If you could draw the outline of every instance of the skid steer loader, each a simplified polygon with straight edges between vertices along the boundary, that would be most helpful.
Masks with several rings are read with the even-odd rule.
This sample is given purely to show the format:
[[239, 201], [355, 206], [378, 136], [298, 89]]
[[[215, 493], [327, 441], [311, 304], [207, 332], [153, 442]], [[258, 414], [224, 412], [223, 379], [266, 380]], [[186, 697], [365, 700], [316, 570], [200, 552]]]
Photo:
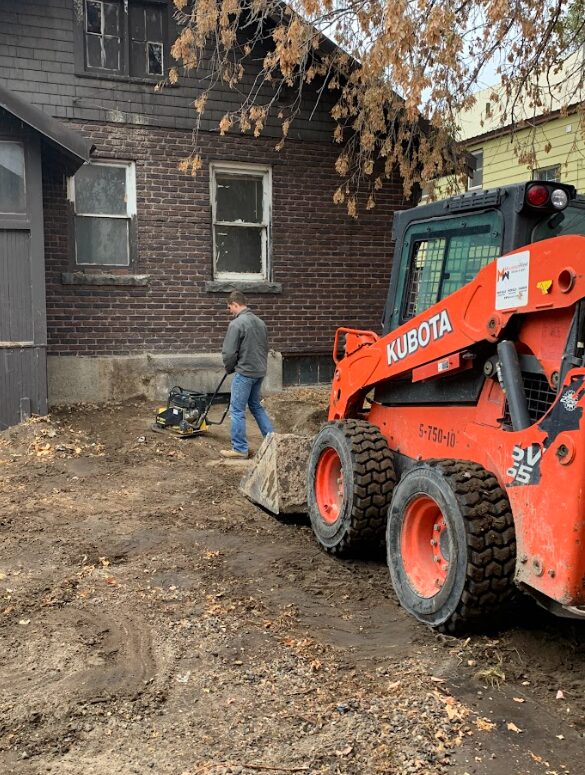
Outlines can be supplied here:
[[472, 193], [397, 213], [394, 221], [395, 255], [383, 320], [383, 334], [340, 327], [333, 346], [335, 365], [327, 423], [311, 443], [306, 474], [308, 511], [317, 541], [329, 552], [346, 555], [385, 543], [391, 580], [401, 605], [422, 622], [446, 632], [459, 632], [498, 615], [519, 586], [556, 614], [585, 617], [585, 236], [585, 211], [572, 186], [536, 181]]

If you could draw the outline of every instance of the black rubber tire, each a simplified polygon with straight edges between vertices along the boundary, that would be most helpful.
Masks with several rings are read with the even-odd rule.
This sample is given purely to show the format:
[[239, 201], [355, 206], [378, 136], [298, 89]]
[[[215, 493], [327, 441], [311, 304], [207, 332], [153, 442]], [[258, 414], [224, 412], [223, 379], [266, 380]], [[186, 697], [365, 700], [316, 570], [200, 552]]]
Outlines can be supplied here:
[[[456, 634], [475, 629], [479, 623], [483, 628], [495, 625], [515, 594], [516, 540], [512, 514], [507, 496], [494, 475], [478, 464], [457, 460], [430, 460], [414, 467], [405, 474], [395, 488], [388, 516], [386, 536], [387, 559], [393, 585], [401, 605], [419, 620], [445, 633]], [[450, 548], [449, 567], [442, 588], [432, 597], [422, 597], [412, 586], [406, 573], [401, 552], [402, 527], [407, 505], [418, 495], [428, 495], [439, 505], [449, 532]]]
[[[309, 458], [307, 482], [307, 498], [312, 527], [318, 541], [326, 551], [342, 556], [363, 553], [364, 549], [379, 549], [383, 544], [388, 509], [396, 479], [392, 455], [385, 439], [378, 428], [363, 420], [351, 419], [331, 422], [324, 426], [314, 440]], [[329, 448], [335, 449], [339, 457], [343, 473], [343, 501], [338, 519], [333, 523], [327, 523], [322, 517], [317, 503], [315, 491], [315, 478], [318, 462], [322, 453]]]

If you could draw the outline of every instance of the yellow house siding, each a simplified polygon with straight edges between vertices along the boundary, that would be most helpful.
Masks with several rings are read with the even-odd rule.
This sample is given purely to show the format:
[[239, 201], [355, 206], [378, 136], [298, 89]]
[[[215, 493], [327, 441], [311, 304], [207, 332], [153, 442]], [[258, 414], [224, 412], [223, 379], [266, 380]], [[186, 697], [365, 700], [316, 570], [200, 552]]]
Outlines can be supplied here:
[[[505, 135], [469, 144], [468, 151], [483, 149], [484, 166], [483, 171], [483, 188], [490, 188], [500, 185], [524, 181], [532, 177], [532, 170], [560, 165], [560, 181], [575, 185], [578, 189], [585, 187], [585, 181], [583, 165], [585, 150], [585, 144], [580, 134], [578, 116], [571, 115], [556, 118], [533, 128], [521, 129], [513, 135]], [[518, 163], [517, 148], [535, 151], [536, 163], [533, 167], [525, 163]], [[547, 145], [551, 146], [547, 154], [545, 149]]]
[[[481, 140], [471, 138], [465, 146], [469, 152], [483, 150], [483, 189], [530, 180], [534, 169], [540, 169], [560, 165], [560, 182], [574, 185], [578, 191], [585, 193], [585, 142], [581, 133], [579, 114], [572, 114], [553, 118], [537, 126], [517, 130], [514, 134], [509, 133]], [[534, 149], [537, 162], [533, 165], [519, 163], [517, 148], [528, 151]], [[447, 196], [447, 179], [435, 180], [435, 197]], [[546, 152], [546, 145], [550, 145], [550, 150]]]

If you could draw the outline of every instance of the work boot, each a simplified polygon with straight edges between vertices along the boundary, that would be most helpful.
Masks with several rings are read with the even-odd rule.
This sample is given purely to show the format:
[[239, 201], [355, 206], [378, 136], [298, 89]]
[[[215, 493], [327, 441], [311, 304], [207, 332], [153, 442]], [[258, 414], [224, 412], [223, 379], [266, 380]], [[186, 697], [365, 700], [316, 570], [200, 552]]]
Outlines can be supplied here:
[[233, 449], [228, 450], [220, 450], [220, 456], [229, 459], [248, 459], [248, 452], [240, 452]]

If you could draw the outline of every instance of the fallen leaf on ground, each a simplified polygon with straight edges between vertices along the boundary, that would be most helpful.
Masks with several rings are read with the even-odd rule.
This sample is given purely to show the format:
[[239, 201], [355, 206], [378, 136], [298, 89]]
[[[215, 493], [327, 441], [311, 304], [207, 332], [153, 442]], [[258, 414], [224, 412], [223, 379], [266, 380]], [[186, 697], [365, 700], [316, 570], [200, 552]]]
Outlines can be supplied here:
[[489, 731], [493, 730], [496, 726], [496, 724], [487, 719], [483, 718], [479, 718], [475, 720], [476, 727], [483, 731]]
[[507, 725], [507, 729], [514, 732], [518, 734], [522, 732], [524, 730], [522, 730], [516, 726], [513, 722], [508, 722]]

